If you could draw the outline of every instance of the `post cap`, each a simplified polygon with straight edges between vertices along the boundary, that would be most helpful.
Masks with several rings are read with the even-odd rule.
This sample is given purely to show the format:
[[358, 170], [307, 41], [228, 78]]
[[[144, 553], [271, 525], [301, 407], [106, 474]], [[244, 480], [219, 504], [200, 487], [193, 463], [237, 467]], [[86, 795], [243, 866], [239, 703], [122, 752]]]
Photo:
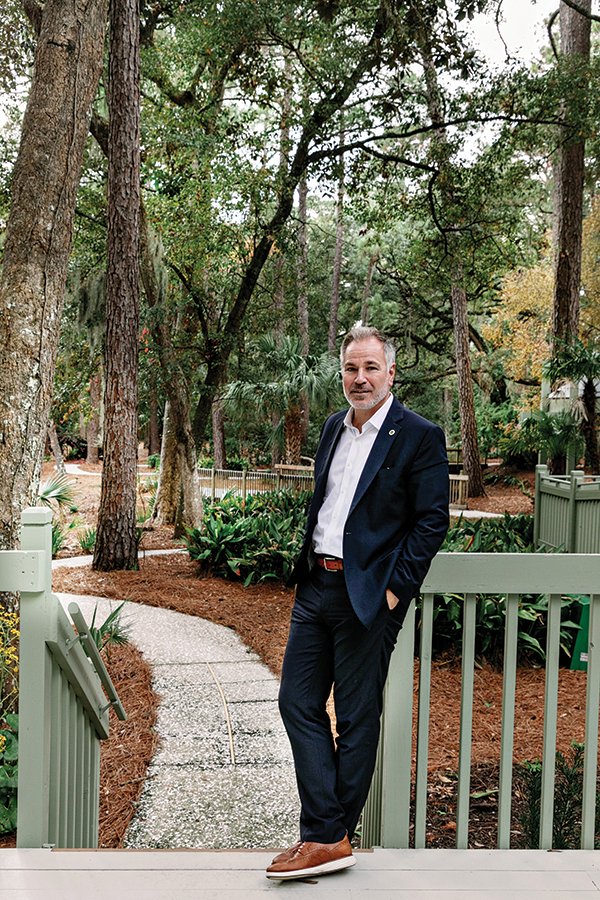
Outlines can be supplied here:
[[49, 508], [43, 507], [31, 507], [22, 511], [21, 516], [21, 521], [22, 525], [42, 525], [49, 524], [52, 520], [52, 512]]

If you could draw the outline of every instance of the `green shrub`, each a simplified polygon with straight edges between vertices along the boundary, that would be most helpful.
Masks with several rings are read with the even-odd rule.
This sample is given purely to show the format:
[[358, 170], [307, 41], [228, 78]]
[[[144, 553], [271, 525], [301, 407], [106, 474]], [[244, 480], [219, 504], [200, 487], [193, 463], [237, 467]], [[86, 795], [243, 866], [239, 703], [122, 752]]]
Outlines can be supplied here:
[[261, 495], [249, 495], [245, 501], [228, 493], [222, 500], [206, 501], [203, 529], [188, 529], [184, 542], [192, 559], [198, 562], [202, 571], [233, 580], [242, 580], [246, 585], [271, 579], [284, 582], [289, 576], [295, 559], [300, 549], [304, 533], [307, 508], [311, 498], [311, 492], [280, 491]]
[[89, 554], [94, 550], [96, 538], [96, 527], [88, 527], [78, 538], [78, 542], [81, 549]]
[[[475, 652], [478, 659], [484, 659], [491, 665], [500, 667], [503, 659], [506, 609], [506, 597], [502, 595], [481, 595], [477, 600]], [[548, 595], [523, 595], [520, 600], [518, 615], [518, 652], [521, 660], [545, 662], [548, 603]], [[459, 656], [462, 649], [463, 601], [460, 595], [446, 594], [436, 596], [434, 600], [434, 655], [451, 652]], [[560, 646], [564, 663], [570, 662], [576, 634], [579, 629], [578, 619], [580, 614], [578, 597], [562, 597], [561, 604]]]
[[449, 528], [441, 550], [453, 552], [495, 552], [499, 553], [520, 552], [535, 552], [533, 541], [533, 516], [524, 514], [512, 516], [507, 513], [500, 519], [465, 519], [461, 516], [457, 523]]
[[62, 548], [66, 540], [66, 529], [61, 526], [59, 522], [52, 520], [52, 557], [56, 558], [57, 554]]
[[[250, 459], [236, 455], [227, 455], [225, 469], [231, 471], [239, 471], [252, 469], [253, 465]], [[210, 456], [199, 457], [198, 464], [198, 468], [210, 469], [214, 467], [214, 457]]]
[[[556, 752], [552, 846], [554, 850], [569, 849], [579, 849], [581, 837], [583, 783], [584, 745], [573, 741], [567, 758], [560, 751]], [[519, 767], [522, 780], [525, 803], [525, 809], [519, 821], [524, 833], [526, 848], [539, 849], [542, 769], [541, 761], [537, 759], [532, 761], [525, 761]], [[596, 832], [598, 832], [598, 817], [600, 794], [597, 798]]]
[[4, 716], [5, 728], [0, 729], [0, 834], [8, 834], [16, 831], [17, 823], [18, 750], [18, 715], [13, 713]]
[[[503, 518], [471, 520], [461, 518], [449, 530], [441, 550], [453, 552], [492, 552], [496, 553], [537, 552], [533, 543], [533, 516], [521, 514], [516, 516], [505, 514]], [[478, 597], [476, 627], [476, 655], [494, 665], [500, 665], [503, 657], [506, 598], [502, 595], [485, 595]], [[548, 595], [527, 596], [521, 596], [519, 608], [518, 649], [521, 660], [534, 658], [539, 662], [545, 662]], [[460, 655], [462, 644], [463, 598], [450, 594], [436, 596], [434, 610], [434, 653], [438, 654], [450, 651]], [[578, 597], [563, 597], [561, 603], [560, 644], [564, 662], [570, 659], [576, 635], [580, 613]]]
[[[96, 618], [98, 607], [96, 604], [89, 628], [89, 633], [100, 652], [106, 650], [108, 658], [110, 646], [123, 646], [129, 642], [130, 625], [122, 623], [121, 616], [125, 601], [122, 601], [120, 605], [111, 611], [106, 618], [100, 625], [96, 626]], [[86, 646], [82, 645], [84, 650]]]
[[160, 464], [160, 453], [156, 453], [148, 456], [147, 461], [147, 465], [151, 468], [156, 469], [154, 468], [159, 468]]

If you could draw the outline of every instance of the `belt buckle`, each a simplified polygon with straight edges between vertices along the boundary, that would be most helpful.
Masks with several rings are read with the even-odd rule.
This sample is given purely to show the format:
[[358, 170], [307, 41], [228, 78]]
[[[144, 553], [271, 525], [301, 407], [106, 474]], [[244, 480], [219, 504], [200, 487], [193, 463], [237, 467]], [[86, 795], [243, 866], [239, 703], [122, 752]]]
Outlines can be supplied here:
[[[339, 567], [336, 565], [340, 561], [335, 557], [327, 557], [323, 557], [324, 568], [328, 571], [338, 571]], [[328, 563], [334, 563], [330, 568]]]

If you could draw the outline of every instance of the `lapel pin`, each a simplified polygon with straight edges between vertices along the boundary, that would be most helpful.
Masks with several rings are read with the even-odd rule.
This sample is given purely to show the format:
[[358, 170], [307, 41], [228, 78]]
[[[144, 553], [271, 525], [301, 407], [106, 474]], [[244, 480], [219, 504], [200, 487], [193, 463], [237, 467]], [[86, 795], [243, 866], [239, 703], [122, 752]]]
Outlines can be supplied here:
[[395, 429], [392, 429], [389, 431], [389, 435], [392, 436], [395, 434]]

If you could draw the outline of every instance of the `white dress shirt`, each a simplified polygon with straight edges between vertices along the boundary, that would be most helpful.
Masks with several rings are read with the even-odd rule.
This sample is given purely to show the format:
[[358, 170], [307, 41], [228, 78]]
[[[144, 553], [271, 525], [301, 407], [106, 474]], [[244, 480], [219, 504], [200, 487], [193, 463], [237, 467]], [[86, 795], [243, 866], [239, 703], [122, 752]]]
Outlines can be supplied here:
[[313, 534], [313, 549], [316, 554], [343, 558], [343, 544], [344, 528], [355, 492], [366, 462], [379, 431], [390, 409], [393, 398], [391, 393], [384, 405], [371, 416], [363, 426], [361, 433], [352, 423], [354, 408], [349, 409], [344, 420], [344, 425], [330, 465], [324, 498]]

